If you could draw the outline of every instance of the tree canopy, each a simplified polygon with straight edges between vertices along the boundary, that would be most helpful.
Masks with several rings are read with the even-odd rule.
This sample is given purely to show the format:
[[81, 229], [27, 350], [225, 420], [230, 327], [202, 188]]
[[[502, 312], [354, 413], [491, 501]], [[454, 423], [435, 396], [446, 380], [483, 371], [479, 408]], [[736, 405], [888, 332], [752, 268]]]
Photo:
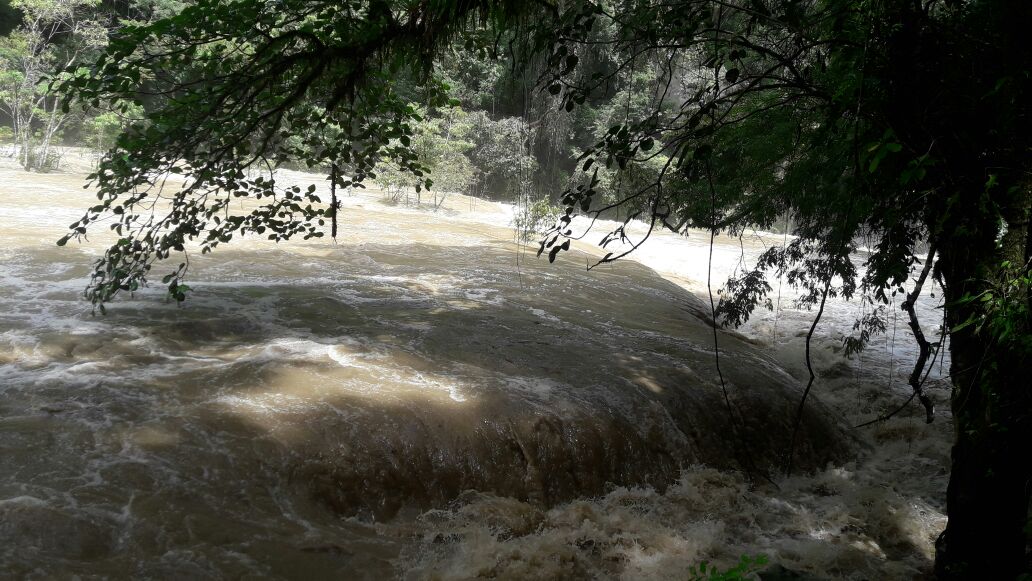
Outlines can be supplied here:
[[[1030, 463], [1021, 450], [1032, 440], [1032, 399], [1020, 368], [1031, 352], [1029, 288], [1032, 129], [1028, 110], [1032, 48], [1026, 37], [1032, 5], [1020, 0], [730, 0], [408, 1], [202, 0], [167, 18], [121, 28], [89, 69], [69, 69], [59, 91], [85, 105], [143, 112], [118, 138], [93, 176], [99, 200], [59, 243], [83, 237], [101, 218], [120, 236], [99, 261], [86, 295], [98, 306], [145, 283], [153, 265], [194, 241], [206, 252], [245, 233], [277, 240], [321, 236], [321, 222], [335, 220], [337, 208], [308, 189], [284, 189], [248, 168], [293, 163], [324, 171], [336, 187], [358, 186], [375, 177], [385, 161], [421, 188], [435, 187], [415, 125], [461, 102], [434, 62], [465, 57], [471, 67], [503, 58], [535, 93], [574, 118], [590, 106], [596, 129], [576, 157], [568, 188], [555, 196], [566, 209], [539, 247], [553, 261], [578, 236], [569, 225], [576, 214], [644, 220], [652, 229], [729, 231], [791, 219], [793, 241], [765, 252], [754, 270], [728, 282], [719, 311], [728, 325], [744, 322], [770, 291], [766, 272], [786, 274], [820, 315], [828, 296], [860, 296], [877, 306], [900, 294], [922, 350], [909, 383], [933, 418], [922, 384], [927, 363], [941, 348], [922, 334], [912, 304], [930, 276], [946, 289], [944, 328], [949, 333], [957, 435], [948, 500], [949, 524], [938, 544], [937, 571], [943, 578], [968, 578], [976, 572], [1009, 579], [1028, 568]], [[251, 197], [260, 203], [248, 214], [223, 215], [233, 197]], [[184, 299], [182, 267], [163, 278], [173, 298]], [[851, 350], [883, 324], [876, 314], [859, 322], [862, 332]], [[602, 240], [626, 240], [622, 226]], [[596, 108], [598, 94], [621, 97]], [[872, 250], [862, 264], [856, 256], [861, 244]]]

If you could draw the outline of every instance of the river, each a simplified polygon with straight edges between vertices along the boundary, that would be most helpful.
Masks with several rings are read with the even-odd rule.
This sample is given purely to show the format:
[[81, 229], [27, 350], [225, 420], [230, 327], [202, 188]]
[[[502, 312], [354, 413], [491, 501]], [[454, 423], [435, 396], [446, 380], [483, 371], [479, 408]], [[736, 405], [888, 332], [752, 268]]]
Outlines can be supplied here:
[[[53, 243], [95, 198], [82, 187], [86, 160], [72, 160], [65, 173], [34, 174], [0, 160], [0, 254], [4, 265], [0, 290], [0, 576], [22, 578], [526, 578], [681, 578], [700, 560], [731, 565], [742, 555], [766, 554], [786, 567], [828, 578], [911, 578], [928, 573], [934, 537], [941, 531], [950, 428], [947, 383], [937, 365], [928, 387], [943, 411], [926, 427], [916, 410], [860, 431], [849, 428], [901, 403], [914, 346], [902, 318], [859, 357], [843, 358], [839, 345], [862, 307], [836, 299], [816, 335], [814, 358], [819, 374], [797, 455], [801, 474], [753, 483], [729, 468], [744, 456], [761, 467], [780, 464], [805, 375], [801, 342], [813, 313], [792, 306], [793, 291], [781, 284], [777, 313], [762, 312], [740, 331], [719, 334], [725, 387], [717, 380], [705, 287], [709, 236], [659, 234], [631, 259], [586, 271], [600, 253], [585, 243], [550, 264], [512, 242], [511, 207], [452, 195], [439, 211], [386, 204], [375, 190], [345, 196], [339, 240], [282, 244], [244, 239], [208, 255], [189, 254], [192, 295], [182, 307], [166, 300], [160, 283], [113, 302], [106, 316], [94, 316], [81, 295], [92, 261], [110, 239], [99, 230], [86, 245]], [[780, 238], [757, 233], [740, 239], [719, 237], [714, 248], [714, 281]], [[934, 334], [937, 301], [927, 294], [920, 312]], [[306, 183], [312, 176], [281, 171], [281, 183]], [[727, 390], [739, 420], [728, 421], [723, 389]]]

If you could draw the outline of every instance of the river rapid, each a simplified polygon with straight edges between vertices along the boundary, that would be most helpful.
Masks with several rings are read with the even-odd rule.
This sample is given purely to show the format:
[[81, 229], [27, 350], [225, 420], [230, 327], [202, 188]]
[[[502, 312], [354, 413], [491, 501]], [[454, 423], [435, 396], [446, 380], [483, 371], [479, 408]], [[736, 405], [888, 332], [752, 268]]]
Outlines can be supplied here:
[[[898, 406], [908, 394], [906, 379], [915, 348], [903, 315], [860, 356], [842, 357], [841, 341], [864, 306], [834, 299], [814, 338], [813, 357], [818, 374], [796, 451], [797, 474], [752, 483], [733, 468], [746, 461], [760, 467], [780, 466], [805, 378], [804, 337], [814, 313], [793, 306], [793, 290], [772, 280], [778, 299], [776, 312], [761, 311], [740, 331], [719, 333], [723, 390], [715, 367], [706, 288], [709, 235], [659, 233], [628, 260], [586, 271], [601, 252], [583, 243], [551, 264], [512, 242], [511, 207], [451, 194], [438, 211], [385, 204], [375, 190], [345, 196], [338, 240], [281, 244], [244, 239], [204, 256], [189, 252], [191, 296], [182, 307], [166, 300], [160, 283], [112, 303], [106, 316], [94, 316], [81, 296], [92, 262], [110, 240], [100, 227], [86, 244], [53, 244], [96, 198], [82, 187], [87, 159], [71, 159], [66, 173], [28, 174], [4, 158], [0, 173], [0, 577], [206, 579], [241, 578], [583, 578], [682, 579], [701, 560], [730, 566], [742, 555], [764, 554], [789, 569], [835, 579], [908, 579], [928, 575], [934, 538], [942, 528], [949, 436], [947, 365], [937, 364], [927, 386], [941, 411], [929, 426], [915, 408], [869, 428], [850, 428]], [[713, 254], [713, 281], [721, 281], [781, 237], [757, 233], [741, 238], [718, 237]], [[941, 315], [930, 288], [919, 307], [931, 338]], [[283, 171], [279, 182], [324, 185], [318, 176]]]

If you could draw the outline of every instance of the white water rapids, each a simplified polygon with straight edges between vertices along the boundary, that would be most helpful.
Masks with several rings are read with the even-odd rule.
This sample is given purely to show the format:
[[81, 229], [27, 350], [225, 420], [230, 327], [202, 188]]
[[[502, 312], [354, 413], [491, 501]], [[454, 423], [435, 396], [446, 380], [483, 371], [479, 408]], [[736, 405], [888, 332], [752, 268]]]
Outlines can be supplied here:
[[[928, 574], [933, 540], [942, 527], [949, 436], [948, 387], [937, 363], [928, 386], [940, 409], [936, 422], [925, 426], [917, 407], [862, 431], [848, 428], [894, 408], [910, 393], [905, 381], [916, 350], [903, 315], [858, 358], [840, 355], [841, 339], [861, 312], [859, 305], [833, 300], [815, 337], [814, 358], [818, 375], [797, 456], [807, 473], [754, 484], [728, 468], [743, 451], [730, 426], [713, 363], [705, 288], [709, 236], [658, 234], [627, 261], [584, 271], [599, 251], [581, 244], [551, 265], [512, 244], [509, 207], [452, 195], [440, 211], [385, 205], [375, 191], [345, 196], [339, 240], [282, 244], [242, 239], [209, 255], [190, 254], [192, 295], [182, 309], [164, 300], [160, 285], [117, 299], [106, 316], [92, 316], [81, 295], [92, 262], [109, 239], [100, 227], [87, 245], [53, 243], [96, 197], [81, 187], [84, 172], [29, 174], [3, 159], [0, 178], [0, 578], [248, 578], [579, 578], [680, 579], [701, 560], [730, 565], [742, 555], [768, 554], [772, 562], [822, 578], [907, 579]], [[806, 374], [801, 346], [813, 312], [792, 308], [793, 291], [783, 285], [778, 313], [761, 312], [739, 333], [720, 333], [722, 365], [750, 457], [759, 465], [778, 465]], [[781, 237], [756, 235], [716, 241], [713, 279], [717, 282]], [[941, 313], [927, 290], [919, 311], [932, 339]], [[283, 171], [278, 179], [325, 186], [320, 178]]]

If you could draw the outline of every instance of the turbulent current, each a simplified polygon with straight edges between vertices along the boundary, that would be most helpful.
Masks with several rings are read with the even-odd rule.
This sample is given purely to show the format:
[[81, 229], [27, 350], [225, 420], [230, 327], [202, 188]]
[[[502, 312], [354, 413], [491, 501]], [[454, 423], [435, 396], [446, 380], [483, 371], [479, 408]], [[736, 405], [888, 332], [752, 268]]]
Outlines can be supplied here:
[[[781, 466], [806, 375], [801, 344], [814, 313], [792, 307], [792, 290], [776, 281], [777, 310], [757, 315], [742, 331], [718, 334], [723, 387], [715, 367], [709, 305], [705, 292], [709, 237], [657, 235], [632, 259], [586, 271], [599, 252], [584, 244], [550, 264], [512, 243], [511, 208], [454, 195], [437, 211], [384, 204], [374, 191], [346, 197], [338, 242], [235, 242], [211, 255], [189, 254], [191, 296], [182, 308], [166, 301], [160, 284], [114, 302], [105, 316], [94, 316], [81, 296], [92, 262], [106, 242], [103, 223], [87, 244], [58, 247], [53, 243], [95, 198], [82, 186], [83, 173], [29, 174], [0, 161], [0, 546], [0, 577], [208, 579], [237, 578], [683, 578], [701, 560], [731, 565], [742, 555], [769, 555], [771, 562], [822, 578], [911, 578], [928, 573], [933, 538], [941, 531], [950, 420], [944, 411], [927, 427], [913, 410], [863, 430], [850, 427], [897, 407], [907, 395], [906, 376], [915, 349], [902, 317], [862, 355], [848, 360], [837, 351], [862, 306], [835, 300], [815, 337], [814, 358], [819, 378], [807, 406], [795, 454], [798, 475], [750, 483], [735, 468]], [[716, 240], [713, 280], [721, 281], [780, 237], [759, 235]], [[944, 409], [948, 394], [938, 362], [929, 390]], [[939, 311], [929, 294], [920, 311], [933, 339]], [[320, 179], [283, 171], [283, 183]], [[158, 264], [155, 279], [175, 267]]]

